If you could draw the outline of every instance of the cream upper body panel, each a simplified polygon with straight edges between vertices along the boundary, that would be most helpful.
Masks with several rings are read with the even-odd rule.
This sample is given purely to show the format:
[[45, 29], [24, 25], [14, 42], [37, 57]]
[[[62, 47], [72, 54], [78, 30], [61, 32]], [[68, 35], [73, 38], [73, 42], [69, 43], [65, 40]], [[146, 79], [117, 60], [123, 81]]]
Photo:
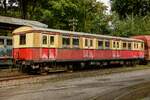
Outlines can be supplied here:
[[25, 34], [26, 38], [25, 40], [25, 44], [20, 44], [20, 35], [14, 35], [13, 38], [13, 43], [14, 41], [13, 46], [15, 48], [22, 48], [29, 47], [33, 47], [33, 38], [34, 40], [33, 36], [34, 38], [34, 33], [29, 33], [31, 34]]
[[[39, 28], [35, 27], [23, 26], [25, 27], [21, 27], [13, 31], [14, 48], [18, 48], [33, 47], [38, 47], [55, 48], [61, 48], [65, 47], [63, 44], [63, 37], [67, 37], [70, 38], [69, 41], [69, 45], [66, 46], [70, 48], [76, 47], [74, 46], [73, 45], [73, 40], [74, 36], [78, 37], [79, 39], [79, 48], [91, 49], [115, 49], [120, 50], [125, 48], [122, 47], [123, 42], [126, 42], [127, 47], [124, 49], [127, 49], [129, 48], [130, 42], [131, 44], [131, 50], [139, 50], [138, 48], [136, 49], [134, 47], [134, 42], [138, 42], [139, 48], [141, 44], [139, 44], [144, 42], [142, 41], [137, 39], [127, 38], [118, 37], [112, 36], [101, 35], [78, 32], [75, 32], [59, 30], [43, 28]], [[26, 44], [20, 44], [20, 35], [22, 35], [22, 34], [26, 35], [26, 41], [25, 39]], [[98, 42], [101, 38], [102, 42], [102, 46], [103, 47], [99, 48], [98, 43]], [[54, 41], [51, 40], [54, 39]], [[116, 40], [118, 41], [113, 41]]]

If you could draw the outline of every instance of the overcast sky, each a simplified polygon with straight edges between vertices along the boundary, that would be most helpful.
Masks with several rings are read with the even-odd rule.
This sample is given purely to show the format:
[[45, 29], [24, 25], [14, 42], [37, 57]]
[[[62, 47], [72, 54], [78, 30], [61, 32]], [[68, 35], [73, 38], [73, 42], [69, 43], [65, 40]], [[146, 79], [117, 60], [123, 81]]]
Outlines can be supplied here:
[[108, 13], [110, 10], [110, 0], [98, 0], [96, 1], [100, 1], [103, 2], [107, 7], [108, 5]]

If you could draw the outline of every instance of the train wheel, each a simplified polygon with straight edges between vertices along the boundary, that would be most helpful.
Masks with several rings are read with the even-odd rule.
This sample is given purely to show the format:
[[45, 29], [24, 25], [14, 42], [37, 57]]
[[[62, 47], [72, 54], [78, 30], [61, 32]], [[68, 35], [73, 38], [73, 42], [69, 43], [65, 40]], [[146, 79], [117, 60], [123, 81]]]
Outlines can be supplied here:
[[43, 66], [45, 67], [40, 67], [40, 74], [45, 75], [47, 75], [49, 71], [49, 67], [47, 66]]

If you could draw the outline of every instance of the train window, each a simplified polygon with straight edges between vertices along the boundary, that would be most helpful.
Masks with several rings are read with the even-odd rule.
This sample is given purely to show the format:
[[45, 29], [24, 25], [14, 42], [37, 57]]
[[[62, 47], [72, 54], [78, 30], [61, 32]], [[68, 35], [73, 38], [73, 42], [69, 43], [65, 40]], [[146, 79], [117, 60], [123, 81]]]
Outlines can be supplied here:
[[89, 46], [88, 45], [88, 39], [85, 39], [85, 47]]
[[63, 46], [69, 46], [70, 44], [70, 38], [68, 37], [63, 37], [62, 42], [63, 40], [62, 44], [63, 42]]
[[144, 48], [144, 44], [142, 42], [141, 44], [141, 48], [143, 49]]
[[54, 45], [54, 36], [50, 36], [50, 45]]
[[77, 38], [73, 38], [73, 46], [79, 46], [79, 39]]
[[139, 48], [138, 42], [137, 44], [137, 48]]
[[104, 41], [100, 40], [98, 42], [98, 48], [103, 48], [103, 42]]
[[117, 42], [117, 48], [119, 48], [119, 42]]
[[124, 41], [123, 46], [124, 49], [125, 47], [126, 49], [127, 45]]
[[93, 45], [93, 40], [90, 40], [90, 47], [94, 46]]
[[128, 43], [128, 49], [131, 50], [131, 43]]
[[0, 45], [4, 45], [4, 39], [0, 39]]
[[113, 48], [116, 48], [116, 42], [113, 42]]
[[7, 39], [7, 45], [12, 45], [12, 40], [11, 39]]
[[26, 43], [26, 35], [20, 35], [20, 43], [18, 44], [22, 45], [25, 45]]
[[45, 35], [43, 35], [42, 40], [43, 40], [43, 44], [47, 44], [47, 36]]
[[134, 43], [134, 48], [136, 48], [136, 43]]
[[109, 41], [105, 41], [105, 48], [109, 48], [110, 46], [110, 42]]

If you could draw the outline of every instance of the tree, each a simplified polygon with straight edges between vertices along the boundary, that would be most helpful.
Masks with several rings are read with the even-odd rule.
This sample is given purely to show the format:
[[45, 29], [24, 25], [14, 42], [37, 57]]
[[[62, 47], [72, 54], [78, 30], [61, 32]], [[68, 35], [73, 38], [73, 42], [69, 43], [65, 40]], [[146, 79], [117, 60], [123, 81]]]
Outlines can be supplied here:
[[150, 10], [150, 0], [111, 0], [112, 10], [119, 14], [120, 19], [127, 18], [128, 15], [139, 16], [147, 16], [145, 15], [149, 14]]
[[150, 28], [149, 30], [150, 24], [150, 16], [148, 15], [144, 17], [140, 17], [136, 16], [137, 17], [131, 16], [127, 16], [127, 18], [123, 20], [119, 20], [119, 16], [116, 15], [118, 14], [113, 14], [113, 19], [112, 23], [113, 27], [111, 35], [119, 36], [123, 36], [127, 37], [131, 36], [140, 35], [150, 34]]
[[[108, 26], [109, 19], [109, 15], [106, 15], [105, 10], [106, 12], [107, 7], [102, 3], [101, 2], [97, 2], [97, 0], [13, 0], [9, 0], [8, 4], [7, 2], [6, 12], [1, 12], [1, 15], [4, 15], [12, 17], [18, 17], [20, 18], [34, 20], [42, 22], [46, 24], [51, 28], [67, 30], [72, 30], [72, 27], [68, 24], [71, 24], [70, 20], [74, 19], [77, 20], [76, 23], [76, 29], [75, 31], [89, 32], [96, 33], [109, 33]], [[17, 6], [13, 6], [14, 4], [18, 4]]]

